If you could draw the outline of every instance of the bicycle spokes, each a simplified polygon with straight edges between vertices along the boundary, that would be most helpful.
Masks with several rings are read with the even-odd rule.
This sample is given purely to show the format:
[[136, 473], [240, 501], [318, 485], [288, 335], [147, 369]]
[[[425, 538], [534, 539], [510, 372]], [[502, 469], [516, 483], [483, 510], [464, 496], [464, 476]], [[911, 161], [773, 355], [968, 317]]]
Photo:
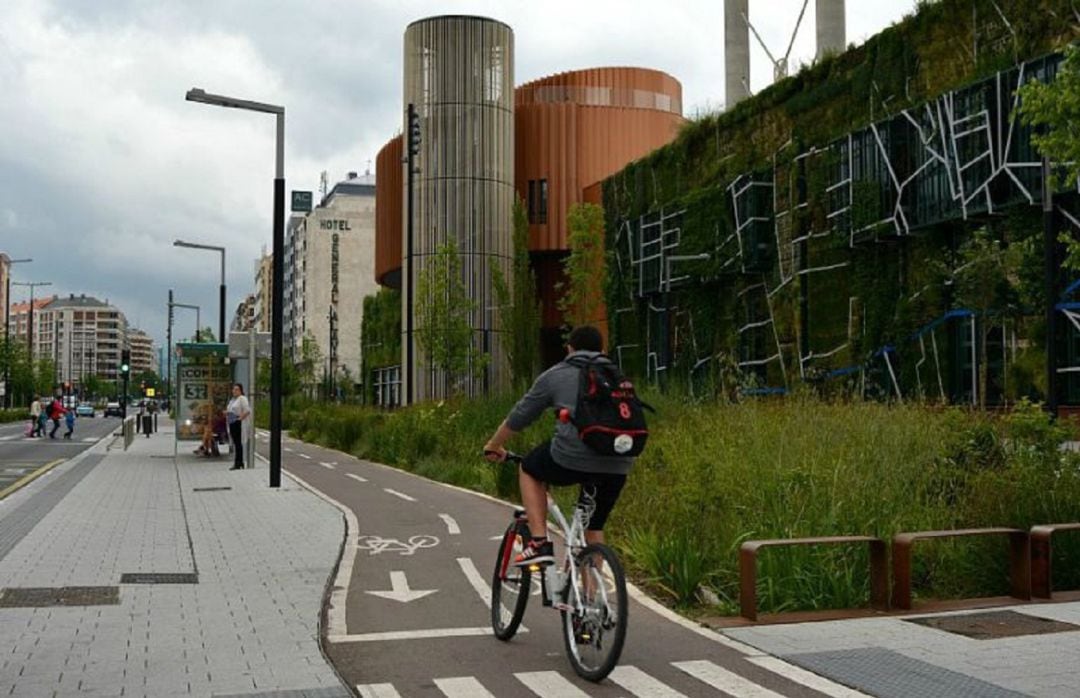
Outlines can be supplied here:
[[627, 620], [627, 598], [623, 571], [613, 551], [601, 545], [589, 545], [575, 559], [567, 601], [568, 609], [563, 612], [564, 640], [569, 657], [577, 673], [588, 680], [598, 681], [608, 675], [617, 662], [625, 639]]

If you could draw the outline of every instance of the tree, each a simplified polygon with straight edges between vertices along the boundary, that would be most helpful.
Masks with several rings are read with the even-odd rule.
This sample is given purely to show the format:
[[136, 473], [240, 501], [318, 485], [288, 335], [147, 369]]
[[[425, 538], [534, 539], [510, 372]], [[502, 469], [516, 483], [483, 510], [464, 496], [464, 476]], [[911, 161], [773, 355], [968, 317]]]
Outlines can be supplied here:
[[1041, 154], [1054, 163], [1073, 163], [1073, 168], [1067, 173], [1066, 184], [1071, 187], [1076, 181], [1078, 172], [1075, 165], [1080, 162], [1080, 129], [1076, 128], [1080, 121], [1080, 47], [1072, 44], [1064, 50], [1065, 57], [1053, 82], [1044, 84], [1033, 80], [1018, 89], [1020, 118], [1024, 124], [1037, 127], [1032, 136], [1032, 142]]
[[82, 399], [91, 399], [103, 394], [105, 382], [96, 374], [91, 374], [82, 378], [81, 385]]
[[511, 280], [508, 284], [501, 268], [493, 265], [491, 269], [494, 293], [498, 304], [503, 336], [503, 347], [507, 355], [512, 381], [517, 388], [527, 386], [534, 376], [540, 364], [539, 350], [539, 337], [541, 308], [536, 291], [536, 278], [530, 264], [528, 245], [528, 228], [527, 213], [521, 198], [516, 198], [513, 207], [513, 257], [511, 265]]
[[564, 291], [558, 302], [558, 307], [569, 325], [597, 324], [601, 319], [601, 312], [604, 306], [603, 296], [607, 279], [607, 269], [603, 239], [604, 223], [603, 208], [591, 203], [579, 203], [571, 206], [567, 218], [569, 254], [563, 264], [566, 281], [556, 286]]
[[314, 336], [308, 331], [302, 339], [300, 360], [297, 364], [297, 376], [299, 384], [310, 397], [314, 396], [319, 384], [319, 369], [323, 363], [322, 353]]
[[980, 409], [985, 409], [986, 403], [988, 361], [987, 350], [988, 337], [992, 328], [991, 316], [1007, 309], [1010, 304], [1011, 287], [1009, 279], [1011, 275], [1012, 261], [1000, 242], [985, 228], [980, 228], [959, 247], [959, 265], [954, 271], [954, 281], [956, 285], [957, 301], [975, 314], [977, 320], [979, 348], [978, 397]]
[[469, 297], [462, 279], [461, 265], [456, 243], [449, 241], [437, 249], [435, 254], [429, 257], [417, 280], [416, 313], [417, 318], [416, 341], [427, 358], [427, 366], [443, 373], [450, 393], [455, 395], [461, 391], [463, 378], [478, 376], [485, 368], [489, 357], [480, 354], [473, 346], [473, 332], [470, 319], [478, 304]]
[[198, 330], [192, 341], [198, 343], [212, 343], [217, 342], [217, 336], [214, 330], [209, 327], [205, 327]]
[[34, 392], [40, 395], [52, 395], [56, 387], [56, 365], [52, 358], [42, 358], [37, 360], [34, 366], [33, 382]]
[[[260, 395], [268, 396], [270, 391], [272, 363], [269, 358], [259, 358], [257, 363], [256, 382], [257, 391]], [[283, 361], [282, 366], [282, 396], [288, 396], [296, 393], [299, 389], [299, 384], [296, 367], [289, 361]]]

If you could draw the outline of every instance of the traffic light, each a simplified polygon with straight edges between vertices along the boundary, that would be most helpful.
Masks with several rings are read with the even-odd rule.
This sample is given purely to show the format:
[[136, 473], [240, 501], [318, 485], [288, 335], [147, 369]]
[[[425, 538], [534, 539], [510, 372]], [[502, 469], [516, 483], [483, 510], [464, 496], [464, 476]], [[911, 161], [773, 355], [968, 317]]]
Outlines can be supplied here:
[[416, 112], [415, 108], [411, 108], [408, 113], [409, 127], [408, 126], [409, 136], [409, 146], [410, 154], [415, 155], [419, 154], [421, 139], [421, 130], [419, 120], [419, 116]]
[[123, 374], [130, 374], [130, 350], [125, 349], [122, 350], [120, 370]]

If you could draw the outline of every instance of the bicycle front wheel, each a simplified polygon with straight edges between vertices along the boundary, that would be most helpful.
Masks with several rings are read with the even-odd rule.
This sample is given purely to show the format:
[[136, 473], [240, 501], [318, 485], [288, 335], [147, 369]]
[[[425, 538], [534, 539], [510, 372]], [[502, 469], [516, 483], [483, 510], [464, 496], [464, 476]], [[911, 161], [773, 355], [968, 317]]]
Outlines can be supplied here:
[[491, 620], [494, 633], [497, 638], [505, 641], [511, 639], [517, 631], [523, 618], [531, 587], [530, 573], [527, 568], [516, 567], [512, 564], [515, 556], [521, 552], [525, 541], [523, 526], [516, 521], [509, 525], [500, 542], [491, 585]]
[[565, 592], [565, 603], [571, 609], [562, 611], [564, 641], [568, 657], [576, 673], [584, 679], [595, 682], [601, 681], [613, 670], [619, 660], [626, 636], [628, 619], [628, 601], [624, 571], [614, 551], [602, 544], [590, 544], [575, 556], [573, 561], [576, 571]]

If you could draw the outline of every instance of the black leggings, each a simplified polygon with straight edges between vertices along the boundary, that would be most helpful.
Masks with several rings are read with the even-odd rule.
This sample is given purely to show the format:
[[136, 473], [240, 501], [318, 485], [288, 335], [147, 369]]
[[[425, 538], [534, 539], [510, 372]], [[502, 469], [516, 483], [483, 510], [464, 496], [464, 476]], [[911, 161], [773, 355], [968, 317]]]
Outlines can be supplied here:
[[238, 420], [229, 424], [229, 431], [233, 443], [234, 455], [234, 464], [240, 466], [244, 465], [242, 438], [242, 421]]
[[535, 479], [553, 486], [580, 485], [579, 502], [591, 497], [595, 504], [595, 508], [589, 520], [587, 531], [602, 531], [607, 519], [618, 499], [626, 480], [626, 475], [616, 474], [591, 473], [569, 469], [562, 466], [553, 459], [550, 452], [551, 445], [549, 441], [534, 448], [525, 458], [521, 468]]

